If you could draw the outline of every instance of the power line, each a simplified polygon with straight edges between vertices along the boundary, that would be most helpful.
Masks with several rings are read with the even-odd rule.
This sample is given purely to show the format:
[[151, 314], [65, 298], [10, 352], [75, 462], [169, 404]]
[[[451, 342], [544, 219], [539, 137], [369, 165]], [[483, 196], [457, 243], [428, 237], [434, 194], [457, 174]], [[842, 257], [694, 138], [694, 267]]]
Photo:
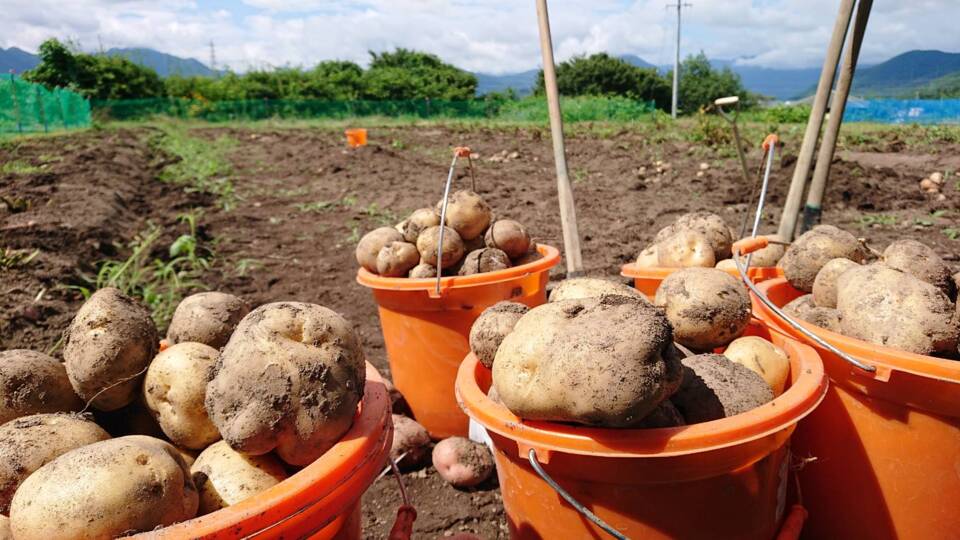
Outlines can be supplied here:
[[671, 8], [675, 7], [677, 11], [677, 18], [676, 41], [674, 64], [672, 91], [671, 114], [672, 118], [676, 119], [678, 110], [678, 91], [679, 79], [680, 57], [681, 29], [681, 13], [683, 7], [692, 7], [692, 4], [683, 2], [678, 0], [676, 4], [668, 4], [667, 7]]

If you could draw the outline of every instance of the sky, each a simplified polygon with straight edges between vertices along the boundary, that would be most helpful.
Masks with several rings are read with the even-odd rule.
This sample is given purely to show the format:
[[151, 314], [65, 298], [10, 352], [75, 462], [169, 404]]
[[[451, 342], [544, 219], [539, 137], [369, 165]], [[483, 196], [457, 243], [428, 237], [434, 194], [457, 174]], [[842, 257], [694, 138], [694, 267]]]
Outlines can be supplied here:
[[[499, 74], [534, 69], [541, 63], [534, 0], [0, 0], [0, 48], [17, 47], [34, 53], [45, 38], [71, 39], [86, 51], [119, 47], [146, 47], [210, 63], [210, 42], [214, 42], [217, 67], [240, 71], [286, 65], [309, 67], [324, 59], [352, 60], [365, 65], [369, 52], [403, 47], [427, 51], [469, 71]], [[841, 0], [686, 0], [693, 5], [683, 9], [682, 55], [703, 50], [709, 57], [774, 68], [819, 67]], [[603, 51], [618, 54], [634, 54], [656, 65], [672, 63], [677, 10], [665, 8], [669, 0], [548, 0], [556, 59]], [[862, 63], [877, 63], [910, 49], [937, 49], [960, 53], [956, 21], [960, 19], [960, 2], [953, 0], [878, 0], [874, 5], [861, 56]]]

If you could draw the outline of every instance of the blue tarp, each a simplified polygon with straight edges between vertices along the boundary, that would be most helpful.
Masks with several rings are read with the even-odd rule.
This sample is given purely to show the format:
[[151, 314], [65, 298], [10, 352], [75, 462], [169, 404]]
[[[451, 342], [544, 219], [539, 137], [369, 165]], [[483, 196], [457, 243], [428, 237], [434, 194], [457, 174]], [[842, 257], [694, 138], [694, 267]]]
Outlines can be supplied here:
[[845, 107], [844, 122], [871, 122], [895, 124], [953, 124], [960, 123], [960, 99], [927, 100], [875, 99], [868, 100], [850, 99]]

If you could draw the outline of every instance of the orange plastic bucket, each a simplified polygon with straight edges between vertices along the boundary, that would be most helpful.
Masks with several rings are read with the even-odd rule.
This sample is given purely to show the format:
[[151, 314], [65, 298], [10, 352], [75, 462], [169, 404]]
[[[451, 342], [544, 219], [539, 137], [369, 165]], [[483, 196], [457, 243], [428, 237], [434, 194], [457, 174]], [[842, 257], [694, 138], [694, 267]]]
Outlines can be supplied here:
[[345, 130], [348, 146], [355, 148], [358, 147], [367, 145], [367, 130], [363, 128], [354, 128]]
[[[646, 295], [652, 298], [663, 279], [682, 268], [658, 267], [641, 267], [634, 263], [629, 263], [621, 266], [621, 276], [633, 278], [635, 288]], [[784, 276], [779, 267], [749, 267], [748, 275], [754, 283]], [[739, 279], [740, 275], [736, 269], [726, 269], [728, 273]]]
[[[467, 414], [487, 429], [493, 441], [500, 485], [512, 539], [605, 538], [605, 533], [562, 499], [533, 469], [527, 459], [531, 448], [547, 473], [576, 499], [626, 537], [650, 539], [773, 539], [784, 520], [789, 473], [789, 439], [798, 421], [814, 409], [826, 393], [827, 381], [815, 350], [801, 343], [773, 334], [773, 341], [787, 352], [791, 361], [791, 381], [789, 389], [770, 403], [734, 417], [684, 427], [656, 429], [615, 429], [593, 428], [549, 422], [523, 421], [487, 397], [492, 375], [472, 354], [467, 356], [457, 375], [457, 396]], [[763, 325], [754, 324], [750, 333], [770, 337]]]
[[[799, 454], [817, 458], [804, 467], [799, 476], [805, 505], [810, 511], [810, 538], [917, 539], [957, 537], [960, 532], [960, 362], [904, 352], [854, 339], [799, 321], [801, 325], [840, 350], [876, 368], [875, 374], [856, 368], [792, 328], [755, 298], [753, 311], [772, 329], [817, 347], [832, 385], [822, 405], [800, 425], [794, 440]], [[803, 294], [782, 278], [757, 284], [774, 305], [781, 306]]]
[[361, 268], [356, 279], [359, 283], [372, 289], [377, 304], [393, 382], [408, 403], [417, 420], [427, 429], [432, 437], [467, 436], [469, 419], [459, 409], [454, 393], [454, 386], [460, 362], [469, 351], [468, 337], [472, 324], [485, 309], [500, 301], [509, 300], [533, 306], [546, 302], [546, 287], [550, 269], [559, 263], [560, 255], [556, 248], [542, 244], [537, 247], [543, 258], [527, 264], [488, 273], [441, 278], [441, 295], [436, 294], [436, 279], [382, 278]]
[[270, 539], [302, 538], [359, 540], [361, 536], [360, 500], [362, 495], [374, 481], [384, 467], [391, 447], [393, 432], [389, 398], [382, 379], [371, 365], [367, 364], [365, 391], [352, 427], [337, 444], [312, 463], [281, 483], [255, 496], [227, 508], [153, 532], [136, 535], [135, 538], [170, 539], [228, 539], [251, 537]]

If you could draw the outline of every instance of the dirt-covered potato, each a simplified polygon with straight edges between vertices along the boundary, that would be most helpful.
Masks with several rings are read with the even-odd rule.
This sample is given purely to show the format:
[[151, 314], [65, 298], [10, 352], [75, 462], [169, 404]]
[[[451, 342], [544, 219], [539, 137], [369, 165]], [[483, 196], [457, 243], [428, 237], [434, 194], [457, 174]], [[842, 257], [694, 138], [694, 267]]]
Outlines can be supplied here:
[[714, 213], [706, 211], [698, 211], [682, 215], [672, 224], [657, 233], [654, 242], [659, 243], [681, 231], [689, 231], [696, 232], [704, 236], [712, 250], [716, 260], [727, 258], [731, 257], [731, 247], [735, 236], [732, 236], [731, 230], [720, 216]]
[[46, 463], [71, 450], [110, 438], [109, 434], [92, 421], [89, 417], [77, 414], [62, 413], [58, 414], [39, 414], [21, 417], [0, 426], [0, 514], [8, 514], [11, 502], [15, 492], [23, 480]]
[[365, 384], [365, 357], [358, 337], [348, 322], [336, 313], [322, 306], [298, 302], [279, 302], [262, 305], [242, 320], [221, 353], [213, 376], [206, 388], [206, 409], [223, 438], [234, 450], [254, 455], [264, 454], [275, 449], [280, 458], [292, 465], [308, 465], [335, 444], [352, 424]]
[[156, 419], [165, 434], [175, 446], [193, 449], [201, 449], [220, 439], [220, 434], [208, 416], [204, 404], [207, 381], [216, 364], [219, 353], [215, 348], [199, 343], [183, 342], [172, 346], [157, 355], [148, 369], [143, 386], [144, 403]]
[[893, 242], [884, 250], [881, 260], [888, 267], [911, 275], [922, 281], [929, 283], [940, 289], [951, 299], [956, 298], [956, 290], [950, 269], [933, 249], [915, 240], [905, 239]]
[[12, 532], [10, 528], [10, 521], [8, 517], [4, 515], [0, 514], [0, 540], [14, 540]]
[[742, 334], [750, 320], [751, 302], [746, 288], [743, 283], [726, 272], [712, 268], [685, 268], [671, 274], [661, 282], [654, 299], [654, 305], [664, 308], [666, 315], [673, 329], [674, 339], [682, 345], [698, 351], [708, 351], [727, 344]]
[[459, 190], [450, 196], [445, 215], [446, 225], [456, 231], [461, 239], [465, 241], [472, 240], [483, 234], [490, 224], [492, 219], [492, 211], [488, 204], [476, 193], [470, 190]]
[[670, 325], [661, 310], [634, 296], [607, 295], [597, 298], [585, 298], [552, 302], [533, 308], [519, 320], [497, 350], [493, 367], [493, 381], [502, 403], [516, 415], [524, 419], [566, 421], [598, 426], [627, 427], [636, 425], [677, 388], [680, 375], [679, 352], [674, 348]]
[[862, 263], [865, 255], [863, 247], [853, 235], [830, 225], [818, 225], [795, 240], [786, 250], [778, 265], [783, 269], [784, 275], [793, 287], [805, 292], [812, 292], [815, 279], [821, 268], [829, 261], [836, 258], [845, 258], [857, 263]]
[[190, 469], [199, 497], [199, 506], [198, 515], [204, 515], [235, 504], [259, 493], [279, 483], [288, 477], [284, 467], [280, 461], [270, 454], [254, 456], [242, 454], [234, 450], [222, 440], [209, 446], [199, 454]]
[[394, 242], [400, 242], [404, 241], [404, 235], [392, 227], [381, 227], [369, 232], [362, 237], [356, 248], [355, 254], [357, 262], [366, 270], [373, 273], [377, 273], [377, 258], [382, 248], [389, 243]]
[[882, 264], [872, 264], [849, 270], [841, 275], [837, 282], [837, 307], [841, 317], [840, 325], [844, 335], [900, 350], [923, 355], [944, 354], [955, 354], [960, 333], [955, 306], [940, 289], [911, 275], [889, 268]]
[[550, 293], [549, 302], [599, 297], [605, 295], [620, 295], [638, 298], [642, 300], [646, 300], [645, 296], [636, 289], [625, 284], [606, 279], [582, 277], [565, 279], [555, 286]]
[[167, 332], [167, 339], [170, 344], [185, 342], [202, 343], [218, 350], [225, 345], [238, 323], [251, 309], [243, 299], [233, 295], [219, 292], [204, 292], [187, 296], [176, 308]]
[[837, 290], [837, 280], [841, 274], [850, 269], [860, 266], [860, 264], [845, 258], [836, 258], [829, 261], [820, 269], [815, 278], [812, 290], [812, 297], [815, 305], [820, 307], [831, 308], [836, 308]]
[[410, 270], [419, 264], [420, 259], [420, 255], [415, 245], [407, 242], [390, 242], [381, 249], [377, 257], [377, 273], [382, 276], [387, 277], [400, 277], [407, 276]]
[[106, 411], [118, 409], [132, 402], [137, 395], [146, 368], [157, 352], [159, 345], [158, 332], [149, 312], [142, 306], [115, 288], [105, 288], [97, 291], [81, 306], [67, 331], [67, 339], [63, 354], [67, 374], [74, 391], [85, 401], [91, 401], [93, 407]]
[[440, 224], [440, 216], [433, 208], [422, 208], [415, 211], [402, 223], [403, 227], [401, 230], [405, 241], [415, 245], [420, 234], [426, 229]]
[[649, 429], [675, 427], [682, 426], [687, 423], [679, 411], [669, 399], [665, 399], [635, 427], [640, 428]]
[[83, 408], [83, 403], [72, 388], [63, 364], [48, 355], [25, 349], [0, 350], [0, 425], [18, 417], [41, 413], [76, 411]]
[[119, 537], [138, 532], [148, 531], [194, 517], [198, 507], [198, 495], [188, 469], [174, 447], [161, 440], [142, 436], [130, 436], [98, 442], [69, 451], [44, 465], [25, 480], [15, 494], [10, 511], [11, 529], [16, 540], [82, 540]]
[[817, 306], [814, 301], [812, 294], [806, 294], [797, 298], [783, 306], [782, 310], [790, 317], [808, 322], [814, 325], [837, 333], [841, 333], [840, 322], [840, 314], [837, 309]]
[[435, 278], [438, 274], [435, 266], [425, 263], [421, 263], [410, 270], [407, 277], [416, 279]]
[[[464, 242], [454, 229], [446, 226], [444, 232], [442, 255], [442, 270], [458, 264], [464, 255]], [[421, 233], [417, 242], [417, 248], [421, 257], [421, 262], [437, 267], [438, 259], [438, 250], [440, 226], [428, 228]]]
[[492, 476], [495, 469], [495, 463], [489, 449], [486, 445], [472, 441], [463, 437], [450, 437], [439, 442], [434, 448], [432, 454], [432, 462], [438, 473], [445, 481], [458, 488], [470, 488], [480, 484]]
[[733, 362], [723, 355], [708, 353], [683, 358], [683, 378], [680, 387], [670, 398], [688, 424], [692, 424], [725, 418], [751, 410], [772, 400], [774, 396], [772, 389], [762, 377], [743, 365]]
[[690, 230], [680, 230], [662, 240], [656, 245], [657, 261], [657, 266], [672, 268], [677, 267], [681, 268], [692, 267], [713, 267], [716, 263], [717, 257], [707, 238], [699, 232]]
[[637, 258], [635, 263], [638, 267], [645, 268], [658, 266], [659, 262], [657, 249], [657, 245], [655, 244], [647, 247], [641, 251]]
[[511, 259], [515, 259], [524, 255], [529, 249], [531, 242], [531, 238], [524, 227], [517, 221], [506, 219], [501, 219], [492, 223], [485, 234], [485, 243], [487, 247], [500, 249]]
[[518, 302], [501, 301], [483, 311], [473, 324], [469, 336], [469, 344], [471, 350], [482, 364], [488, 368], [492, 368], [497, 350], [505, 337], [511, 332], [519, 319], [529, 311], [529, 307]]
[[483, 248], [468, 253], [464, 258], [463, 263], [459, 270], [458, 274], [462, 276], [495, 271], [510, 268], [511, 266], [510, 260], [506, 253], [496, 248]]
[[[770, 242], [767, 246], [752, 253], [751, 264], [752, 267], [772, 267], [776, 266], [785, 253], [786, 249], [785, 245]], [[766, 237], [769, 241], [786, 242], [782, 236], [775, 234], [770, 235], [759, 235]]]
[[398, 468], [405, 471], [415, 469], [423, 465], [430, 453], [431, 439], [427, 430], [420, 424], [409, 417], [393, 413], [392, 418], [394, 429], [394, 434], [390, 454], [391, 458], [395, 460]]
[[769, 341], [756, 336], [745, 336], [732, 341], [722, 354], [735, 363], [743, 365], [761, 376], [771, 388], [776, 397], [783, 393], [790, 371], [790, 362], [786, 352]]

